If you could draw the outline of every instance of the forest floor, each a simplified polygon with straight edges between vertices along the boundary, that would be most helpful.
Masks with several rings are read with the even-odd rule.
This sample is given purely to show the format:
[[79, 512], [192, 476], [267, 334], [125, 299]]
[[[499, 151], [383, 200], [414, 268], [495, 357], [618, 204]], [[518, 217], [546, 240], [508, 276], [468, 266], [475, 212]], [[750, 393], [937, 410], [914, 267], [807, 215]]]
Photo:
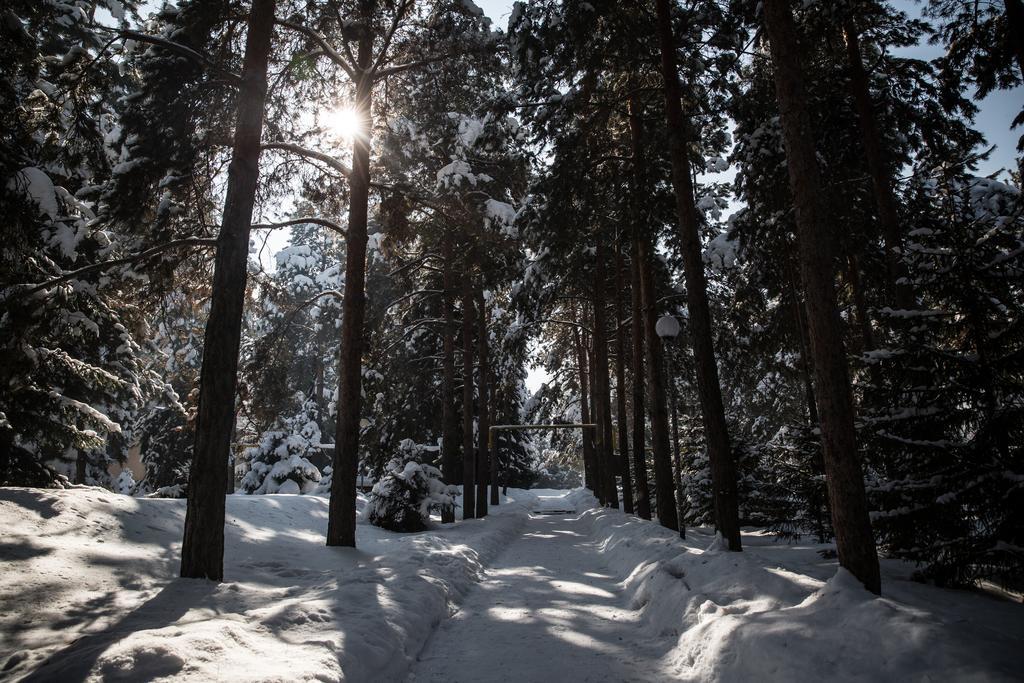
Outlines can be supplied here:
[[744, 533], [745, 553], [725, 553], [706, 530], [691, 530], [685, 541], [655, 524], [596, 507], [588, 492], [514, 491], [489, 517], [402, 536], [359, 523], [357, 550], [323, 546], [328, 500], [317, 496], [229, 496], [224, 584], [176, 578], [185, 501], [131, 498], [92, 488], [58, 491], [0, 488], [0, 680], [274, 680], [426, 681], [815, 680], [1018, 680], [1024, 647], [1024, 607], [980, 592], [946, 590], [909, 581], [912, 568], [897, 561], [883, 561], [884, 598], [870, 595], [813, 544], [785, 544], [757, 530]]

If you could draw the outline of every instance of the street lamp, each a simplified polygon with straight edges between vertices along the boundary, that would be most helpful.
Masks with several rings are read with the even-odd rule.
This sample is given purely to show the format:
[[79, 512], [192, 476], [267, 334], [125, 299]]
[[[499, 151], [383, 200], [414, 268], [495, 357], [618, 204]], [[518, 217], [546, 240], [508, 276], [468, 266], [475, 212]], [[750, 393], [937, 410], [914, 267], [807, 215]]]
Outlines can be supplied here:
[[667, 379], [671, 388], [670, 392], [673, 439], [673, 455], [675, 474], [675, 491], [679, 533], [681, 538], [685, 538], [685, 520], [684, 495], [681, 476], [682, 472], [679, 445], [676, 387], [671, 366], [672, 354], [669, 344], [679, 335], [681, 328], [677, 318], [672, 315], [665, 315], [658, 319], [655, 326], [655, 332], [662, 341], [666, 360], [665, 364]]

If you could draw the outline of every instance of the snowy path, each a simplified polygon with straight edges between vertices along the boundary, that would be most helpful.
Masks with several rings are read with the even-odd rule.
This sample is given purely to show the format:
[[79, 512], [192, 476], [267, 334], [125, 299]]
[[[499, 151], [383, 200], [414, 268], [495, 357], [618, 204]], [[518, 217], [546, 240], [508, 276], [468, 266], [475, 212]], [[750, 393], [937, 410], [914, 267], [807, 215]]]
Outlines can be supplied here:
[[590, 535], [591, 521], [583, 516], [558, 512], [575, 508], [562, 496], [541, 497], [539, 503], [523, 531], [490, 566], [479, 586], [469, 594], [458, 613], [440, 625], [413, 668], [411, 679], [418, 682], [435, 681], [637, 681], [666, 679], [657, 662], [674, 641], [664, 642], [660, 651], [649, 635], [641, 639], [638, 626], [639, 612], [631, 609], [618, 578], [605, 565], [597, 544]]

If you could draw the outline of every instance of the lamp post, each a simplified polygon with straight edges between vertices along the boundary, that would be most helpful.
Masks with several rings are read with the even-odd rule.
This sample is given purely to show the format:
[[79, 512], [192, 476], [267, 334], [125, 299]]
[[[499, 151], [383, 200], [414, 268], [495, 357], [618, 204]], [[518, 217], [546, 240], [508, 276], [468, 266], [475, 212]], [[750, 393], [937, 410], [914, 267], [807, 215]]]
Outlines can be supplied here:
[[672, 361], [672, 350], [669, 344], [680, 334], [681, 326], [674, 315], [665, 315], [658, 319], [655, 326], [655, 331], [665, 347], [665, 365], [667, 378], [670, 388], [673, 452], [676, 505], [680, 538], [685, 538], [685, 520], [684, 495], [681, 476], [682, 472], [679, 445], [676, 386], [673, 376]]

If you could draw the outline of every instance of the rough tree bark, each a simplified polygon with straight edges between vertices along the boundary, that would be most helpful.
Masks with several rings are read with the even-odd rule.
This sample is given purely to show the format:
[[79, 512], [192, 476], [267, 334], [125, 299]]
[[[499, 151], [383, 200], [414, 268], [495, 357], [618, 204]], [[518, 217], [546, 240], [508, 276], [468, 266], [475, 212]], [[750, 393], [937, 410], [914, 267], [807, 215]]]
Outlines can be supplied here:
[[800, 269], [806, 301], [811, 356], [813, 363], [824, 454], [824, 462], [840, 565], [850, 570], [871, 592], [881, 593], [878, 558], [868, 515], [868, 508], [854, 426], [854, 410], [836, 299], [830, 239], [820, 203], [822, 187], [814, 146], [814, 136], [807, 108], [795, 25], [788, 0], [766, 0], [764, 4], [764, 22], [769, 41], [791, 188], [795, 203]]
[[365, 290], [368, 208], [370, 181], [370, 137], [372, 129], [372, 93], [373, 85], [372, 62], [373, 35], [369, 24], [372, 3], [364, 3], [357, 50], [355, 110], [359, 115], [364, 130], [354, 136], [350, 191], [349, 217], [346, 240], [346, 256], [341, 341], [339, 352], [339, 392], [327, 538], [327, 546], [355, 546], [358, 456], [361, 404], [362, 355], [366, 299]]
[[[442, 301], [444, 324], [442, 330], [442, 467], [444, 479], [447, 484], [452, 485], [460, 483], [460, 474], [458, 420], [455, 408], [455, 385], [456, 379], [455, 352], [454, 292], [455, 288], [452, 237], [449, 233], [445, 233], [442, 244], [442, 286], [443, 290]], [[442, 510], [442, 522], [455, 522], [454, 508]]]
[[478, 448], [476, 474], [477, 487], [476, 498], [476, 517], [486, 517], [488, 511], [488, 493], [487, 488], [490, 481], [488, 432], [490, 423], [489, 414], [489, 337], [487, 325], [487, 312], [483, 292], [483, 278], [481, 272], [480, 281], [476, 289], [476, 297], [478, 320], [478, 437]]
[[182, 577], [223, 580], [223, 563], [226, 475], [233, 421], [242, 315], [247, 276], [248, 243], [259, 168], [260, 145], [267, 85], [267, 67], [273, 28], [275, 0], [254, 0], [249, 16], [241, 86], [239, 91], [234, 138], [222, 224], [217, 243], [210, 311], [206, 326], [193, 460], [190, 471], [180, 573]]
[[[645, 366], [644, 362], [645, 348], [643, 325], [640, 265], [642, 244], [641, 235], [643, 215], [638, 209], [630, 223], [630, 241], [631, 249], [630, 262], [631, 330], [632, 422], [631, 428], [634, 471], [636, 482], [636, 514], [643, 519], [651, 519], [651, 509], [646, 459]], [[643, 131], [639, 99], [633, 87], [629, 101], [629, 118], [633, 164], [632, 194], [637, 203], [644, 188]]]
[[625, 379], [625, 334], [623, 328], [623, 306], [622, 295], [624, 288], [623, 270], [624, 266], [621, 250], [621, 244], [617, 244], [615, 254], [615, 336], [616, 358], [615, 368], [616, 378], [617, 436], [619, 449], [618, 466], [622, 478], [623, 496], [623, 510], [628, 514], [633, 514], [635, 509], [629, 460], [629, 430], [627, 416], [627, 391]]
[[[591, 416], [589, 406], [589, 374], [585, 344], [581, 333], [575, 328], [573, 332], [576, 350], [580, 392], [580, 405], [581, 419], [584, 424], [591, 423]], [[596, 484], [593, 441], [589, 430], [583, 429], [581, 436], [583, 449], [584, 471], [584, 479], [585, 487], [589, 489], [596, 495], [601, 495]], [[581, 309], [581, 322], [584, 318]]]
[[644, 336], [647, 352], [647, 376], [649, 391], [657, 515], [661, 526], [678, 531], [678, 521], [674, 494], [673, 471], [670, 452], [668, 414], [664, 382], [664, 364], [662, 342], [655, 332], [656, 318], [656, 295], [653, 282], [653, 259], [649, 242], [643, 238], [640, 248], [641, 297], [642, 295]]
[[711, 314], [709, 309], [698, 221], [688, 155], [689, 133], [680, 100], [681, 94], [668, 0], [656, 0], [668, 134], [668, 143], [685, 276], [691, 340], [696, 366], [697, 384], [710, 466], [716, 519], [719, 531], [733, 551], [741, 550], [735, 461], [730, 446], [713, 343]]
[[594, 333], [594, 380], [597, 431], [600, 445], [598, 452], [600, 476], [599, 481], [603, 491], [604, 503], [615, 509], [619, 509], [619, 502], [616, 475], [617, 469], [612, 441], [612, 430], [608, 350], [606, 302], [607, 277], [606, 273], [607, 249], [602, 238], [598, 235], [596, 244], [595, 267], [595, 286], [593, 291]]
[[473, 338], [474, 316], [472, 273], [472, 266], [467, 259], [462, 276], [462, 315], [463, 393], [462, 399], [463, 429], [463, 519], [475, 518], [476, 513], [476, 461], [473, 439]]

